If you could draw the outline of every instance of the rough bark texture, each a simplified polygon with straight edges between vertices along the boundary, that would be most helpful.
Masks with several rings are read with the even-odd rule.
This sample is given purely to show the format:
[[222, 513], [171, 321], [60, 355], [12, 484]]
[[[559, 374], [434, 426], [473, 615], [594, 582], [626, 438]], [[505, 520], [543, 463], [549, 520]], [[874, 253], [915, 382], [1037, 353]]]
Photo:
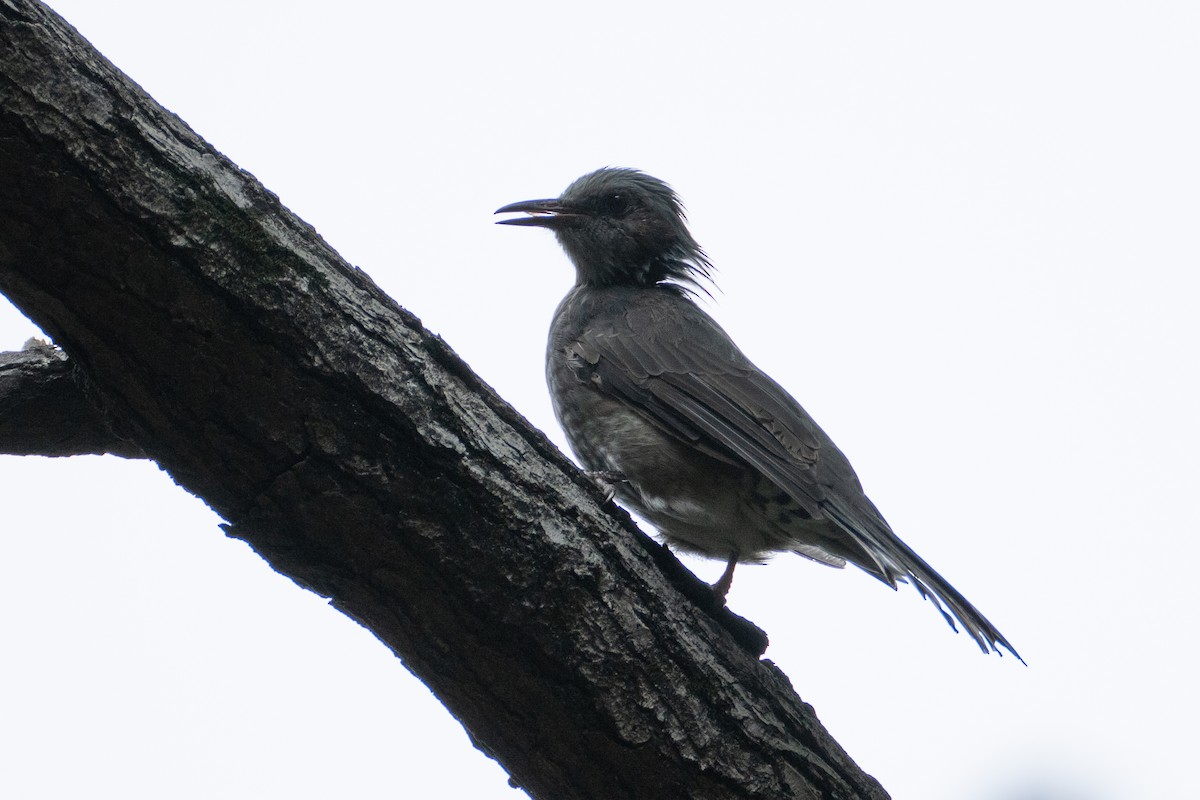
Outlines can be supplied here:
[[136, 446], [113, 435], [106, 422], [86, 395], [80, 378], [65, 353], [48, 344], [31, 340], [21, 352], [0, 353], [0, 454], [61, 456], [85, 454], [108, 454], [137, 458], [145, 456]]
[[[883, 789], [854, 765], [762, 652], [755, 629], [722, 609], [703, 610], [683, 594], [699, 592], [700, 585], [600, 497], [551, 444], [475, 377], [456, 356], [262, 188], [140, 91], [49, 10], [31, 0], [0, 0], [0, 289], [47, 332], [70, 358], [40, 349], [0, 364], [3, 451], [53, 453], [106, 451], [151, 457], [228, 521], [227, 533], [245, 540], [276, 569], [325, 597], [380, 638], [433, 690], [472, 736], [534, 798], [884, 798]], [[53, 411], [25, 417], [32, 391]]]

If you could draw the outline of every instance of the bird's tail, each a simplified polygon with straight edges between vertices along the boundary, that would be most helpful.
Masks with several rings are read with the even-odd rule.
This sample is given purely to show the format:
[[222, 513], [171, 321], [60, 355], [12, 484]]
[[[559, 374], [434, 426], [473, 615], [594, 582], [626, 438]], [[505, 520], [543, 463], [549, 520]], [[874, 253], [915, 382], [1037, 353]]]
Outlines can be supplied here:
[[871, 557], [873, 563], [862, 564], [855, 561], [856, 565], [895, 588], [899, 582], [910, 582], [924, 598], [930, 600], [954, 630], [958, 630], [957, 620], [985, 653], [993, 652], [1002, 655], [1001, 646], [1025, 665], [1018, 652], [996, 627], [945, 579], [897, 536], [877, 512], [873, 520], [861, 522], [863, 514], [846, 514], [845, 510], [831, 505], [824, 508], [829, 517], [848, 533]]

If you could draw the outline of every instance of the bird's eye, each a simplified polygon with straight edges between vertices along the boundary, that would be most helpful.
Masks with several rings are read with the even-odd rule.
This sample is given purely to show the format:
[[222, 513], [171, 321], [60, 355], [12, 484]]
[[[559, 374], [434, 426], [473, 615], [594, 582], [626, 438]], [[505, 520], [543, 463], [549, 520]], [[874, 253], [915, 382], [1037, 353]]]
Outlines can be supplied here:
[[627, 195], [617, 193], [603, 197], [602, 205], [605, 212], [615, 215], [622, 215], [629, 210], [630, 203]]

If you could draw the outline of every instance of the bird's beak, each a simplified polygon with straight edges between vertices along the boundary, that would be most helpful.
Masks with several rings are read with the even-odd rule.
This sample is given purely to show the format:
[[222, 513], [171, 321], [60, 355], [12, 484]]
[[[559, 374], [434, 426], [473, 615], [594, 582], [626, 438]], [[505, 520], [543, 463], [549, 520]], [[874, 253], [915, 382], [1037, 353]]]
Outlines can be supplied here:
[[496, 210], [496, 214], [504, 213], [523, 212], [531, 215], [498, 220], [497, 224], [554, 228], [564, 227], [583, 216], [567, 206], [558, 198], [521, 201], [504, 206]]

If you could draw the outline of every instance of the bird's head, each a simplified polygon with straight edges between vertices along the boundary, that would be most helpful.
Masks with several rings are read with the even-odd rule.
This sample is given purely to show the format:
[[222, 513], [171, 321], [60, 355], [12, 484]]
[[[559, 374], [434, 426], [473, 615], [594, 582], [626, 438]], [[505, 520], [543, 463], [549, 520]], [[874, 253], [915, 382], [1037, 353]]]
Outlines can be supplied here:
[[683, 206], [675, 192], [665, 182], [637, 170], [622, 168], [603, 168], [578, 178], [558, 198], [517, 202], [498, 209], [496, 213], [524, 212], [530, 215], [499, 220], [498, 224], [545, 227], [552, 230], [577, 269], [577, 283], [597, 286], [616, 285], [647, 286], [666, 282], [698, 289], [700, 279], [710, 279], [711, 264], [687, 228]]

